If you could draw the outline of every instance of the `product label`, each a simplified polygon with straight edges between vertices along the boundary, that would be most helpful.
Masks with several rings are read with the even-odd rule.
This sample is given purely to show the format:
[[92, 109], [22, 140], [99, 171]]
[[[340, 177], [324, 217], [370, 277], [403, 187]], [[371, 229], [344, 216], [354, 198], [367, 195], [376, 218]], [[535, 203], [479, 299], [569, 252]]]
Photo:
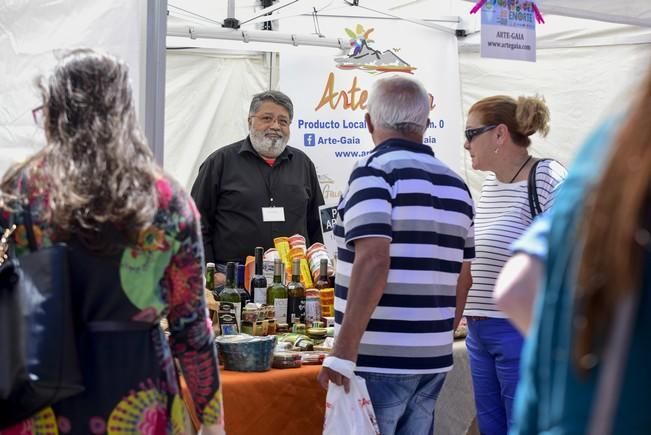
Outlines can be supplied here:
[[267, 288], [265, 287], [258, 287], [254, 288], [254, 303], [259, 304], [266, 305], [267, 303]]
[[305, 311], [305, 323], [309, 328], [312, 324], [312, 323], [319, 320], [321, 316], [320, 315], [320, 298], [317, 296], [309, 296], [306, 298]]
[[241, 331], [241, 304], [237, 303], [235, 305], [234, 303], [236, 322], [237, 326], [239, 331]]
[[329, 317], [334, 316], [334, 288], [325, 288], [320, 290], [321, 312], [323, 317]]
[[[265, 278], [267, 282], [267, 287], [273, 282], [274, 270], [274, 262], [272, 261], [264, 261], [263, 264], [263, 275]], [[266, 304], [266, 299], [265, 302]]]
[[293, 297], [290, 296], [288, 299], [289, 310], [288, 311], [290, 316], [289, 323], [291, 325], [298, 323], [304, 323], [305, 319], [305, 298]]
[[287, 323], [287, 318], [288, 298], [276, 298], [274, 301], [274, 306], [276, 323]]

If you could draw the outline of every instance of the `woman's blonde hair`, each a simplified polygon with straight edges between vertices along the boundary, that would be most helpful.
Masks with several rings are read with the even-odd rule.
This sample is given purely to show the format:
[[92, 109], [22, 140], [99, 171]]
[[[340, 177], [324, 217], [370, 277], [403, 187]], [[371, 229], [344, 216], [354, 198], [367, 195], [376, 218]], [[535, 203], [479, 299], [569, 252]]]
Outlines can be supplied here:
[[528, 147], [531, 142], [529, 137], [537, 132], [544, 136], [548, 135], [550, 114], [544, 98], [536, 96], [532, 97], [521, 96], [516, 100], [508, 96], [498, 95], [479, 100], [470, 108], [469, 113], [477, 113], [482, 125], [496, 125], [503, 124], [507, 126], [512, 139], [514, 143], [523, 147]]
[[158, 207], [155, 181], [159, 170], [137, 124], [134, 102], [126, 64], [112, 56], [89, 49], [78, 49], [65, 53], [49, 77], [38, 79], [36, 83], [42, 95], [47, 145], [24, 163], [16, 165], [5, 174], [1, 187], [4, 192], [15, 193], [18, 179], [27, 170], [31, 188], [47, 196], [43, 218], [53, 229], [53, 235], [58, 239], [67, 240], [72, 234], [89, 247], [101, 251], [109, 251], [136, 240], [138, 232], [151, 224]]
[[592, 360], [601, 353], [605, 338], [612, 325], [613, 310], [625, 295], [640, 291], [644, 266], [645, 249], [649, 249], [651, 225], [651, 108], [651, 72], [640, 91], [639, 99], [615, 138], [610, 157], [601, 173], [598, 183], [588, 196], [584, 207], [581, 234], [585, 244], [578, 268], [578, 284], [576, 290], [576, 311], [574, 356], [576, 365], [582, 371], [591, 368], [584, 362]]

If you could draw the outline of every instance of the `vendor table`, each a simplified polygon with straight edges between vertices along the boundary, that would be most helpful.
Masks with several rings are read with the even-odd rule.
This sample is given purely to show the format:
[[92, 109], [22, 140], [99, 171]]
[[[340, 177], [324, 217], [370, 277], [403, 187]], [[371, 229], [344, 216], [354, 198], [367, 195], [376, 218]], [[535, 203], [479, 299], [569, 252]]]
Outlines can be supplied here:
[[[275, 369], [265, 372], [238, 372], [221, 369], [220, 374], [224, 404], [226, 431], [228, 435], [247, 435], [261, 433], [272, 435], [282, 434], [321, 435], [324, 417], [326, 393], [316, 381], [321, 365], [307, 365], [296, 369]], [[435, 417], [435, 435], [456, 435], [477, 434], [474, 401], [466, 348], [464, 340], [456, 340], [453, 347], [454, 369], [447, 375], [445, 383], [437, 401]]]
[[307, 365], [300, 368], [288, 369], [275, 369], [265, 372], [240, 372], [221, 370], [220, 375], [224, 404], [226, 431], [228, 435], [246, 435], [262, 433], [269, 434], [291, 434], [318, 435], [322, 434], [325, 408], [325, 392], [316, 381], [321, 365]]

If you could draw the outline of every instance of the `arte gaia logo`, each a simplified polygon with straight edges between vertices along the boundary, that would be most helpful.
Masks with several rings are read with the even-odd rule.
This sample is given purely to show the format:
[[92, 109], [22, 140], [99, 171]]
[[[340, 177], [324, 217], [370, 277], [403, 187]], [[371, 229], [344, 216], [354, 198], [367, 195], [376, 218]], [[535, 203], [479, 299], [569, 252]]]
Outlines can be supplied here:
[[370, 38], [370, 34], [375, 30], [373, 28], [365, 29], [361, 24], [357, 24], [354, 31], [348, 28], [344, 29], [350, 39], [351, 49], [347, 56], [335, 58], [338, 69], [347, 70], [357, 69], [366, 71], [372, 74], [376, 74], [388, 72], [401, 72], [411, 74], [416, 68], [412, 66], [400, 57], [392, 49], [382, 51], [374, 49], [370, 44], [376, 42]]

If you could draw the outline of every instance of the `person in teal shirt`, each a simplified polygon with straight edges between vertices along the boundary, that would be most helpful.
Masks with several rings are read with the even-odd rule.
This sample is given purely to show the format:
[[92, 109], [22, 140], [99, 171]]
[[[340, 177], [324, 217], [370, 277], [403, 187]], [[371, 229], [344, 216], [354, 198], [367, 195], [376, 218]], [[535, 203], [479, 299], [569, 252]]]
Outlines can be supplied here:
[[[542, 289], [537, 298], [531, 327], [523, 353], [520, 382], [516, 396], [514, 425], [509, 433], [513, 435], [536, 434], [584, 434], [589, 426], [604, 355], [601, 337], [608, 335], [615, 307], [629, 290], [638, 296], [631, 342], [624, 368], [612, 429], [613, 434], [642, 434], [651, 432], [651, 417], [644, 396], [651, 386], [651, 372], [648, 367], [651, 356], [651, 251], [649, 232], [651, 225], [651, 128], [648, 121], [651, 116], [651, 74], [636, 105], [626, 118], [607, 122], [595, 132], [583, 147], [559, 193], [553, 209], [514, 248], [544, 261]], [[633, 228], [630, 238], [619, 237], [622, 228]], [[627, 262], [617, 261], [616, 256], [631, 254]], [[577, 329], [581, 324], [589, 325], [589, 329]], [[592, 199], [586, 208], [586, 198]], [[600, 280], [588, 279], [598, 275]]]

